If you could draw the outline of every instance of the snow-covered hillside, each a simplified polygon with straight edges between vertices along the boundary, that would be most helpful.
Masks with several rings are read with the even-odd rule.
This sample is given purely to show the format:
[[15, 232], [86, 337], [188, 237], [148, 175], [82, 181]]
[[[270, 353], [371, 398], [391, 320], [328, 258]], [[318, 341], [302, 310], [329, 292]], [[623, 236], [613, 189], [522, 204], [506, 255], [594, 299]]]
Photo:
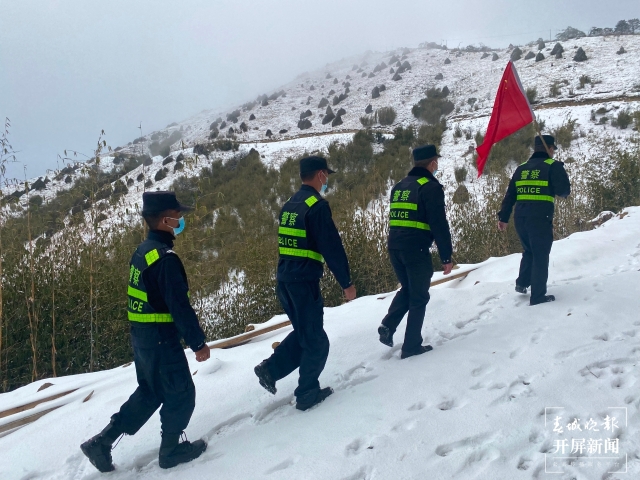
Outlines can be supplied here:
[[[253, 99], [228, 111], [206, 110], [193, 117], [144, 136], [142, 141], [121, 147], [118, 152], [125, 154], [147, 153], [154, 138], [161, 140], [179, 130], [183, 138], [171, 146], [173, 158], [182, 153], [193, 159], [192, 146], [208, 141], [211, 123], [219, 118], [226, 123], [224, 129], [218, 123], [219, 138], [226, 138], [231, 127], [240, 144], [237, 152], [213, 152], [209, 156], [224, 159], [256, 149], [267, 164], [277, 168], [286, 158], [316, 151], [325, 151], [331, 142], [347, 143], [355, 131], [362, 128], [360, 120], [369, 104], [374, 112], [381, 107], [393, 107], [398, 114], [394, 124], [387, 126], [376, 125], [374, 129], [388, 134], [397, 126], [419, 125], [420, 121], [412, 115], [411, 108], [424, 96], [427, 88], [448, 86], [456, 110], [447, 117], [449, 128], [443, 139], [443, 166], [465, 163], [470, 147], [475, 147], [473, 139], [453, 137], [457, 126], [462, 132], [484, 132], [499, 80], [510, 54], [510, 49], [496, 51], [498, 61], [479, 52], [457, 52], [437, 49], [415, 48], [383, 52], [373, 52], [327, 65], [319, 71], [302, 74], [292, 82], [276, 90], [276, 100], [267, 100], [264, 106]], [[552, 129], [570, 119], [578, 120], [576, 127], [583, 137], [564, 154], [569, 156], [589, 150], [592, 144], [589, 133], [601, 136], [605, 134], [623, 138], [632, 134], [631, 128], [624, 130], [591, 121], [591, 112], [604, 107], [610, 117], [621, 110], [640, 110], [640, 35], [584, 38], [562, 42], [565, 51], [561, 60], [549, 54], [555, 42], [548, 42], [542, 52], [546, 57], [543, 61], [524, 60], [525, 53], [538, 51], [537, 45], [522, 48], [524, 58], [515, 62], [524, 87], [537, 89], [536, 114]], [[152, 165], [144, 170], [144, 181], [137, 179], [143, 171], [142, 166], [128, 174], [123, 180], [136, 179], [129, 189], [131, 196], [123, 204], [134, 207], [147, 180], [153, 181], [152, 190], [164, 188], [179, 176], [197, 174], [206, 161], [192, 162], [183, 170], [173, 171], [173, 164], [168, 165], [168, 176], [160, 182], [154, 182], [155, 173], [163, 167], [161, 158], [157, 157]], [[44, 189], [33, 193], [42, 196], [45, 201], [69, 186], [62, 177], [54, 181], [55, 172], [49, 172], [41, 181], [51, 180]], [[321, 124], [327, 108], [318, 106], [325, 97], [335, 114], [344, 109], [341, 125]], [[308, 111], [311, 128], [298, 129], [301, 113]], [[578, 47], [585, 49], [589, 60], [582, 62], [572, 61]], [[400, 74], [401, 80], [393, 80], [398, 68], [397, 58], [401, 65], [407, 62], [411, 67]], [[113, 157], [104, 156], [101, 168], [111, 170]], [[378, 98], [372, 99], [372, 90], [379, 85], [386, 85]], [[346, 99], [333, 106], [333, 98], [345, 92], [348, 85]], [[550, 96], [550, 88], [555, 82], [558, 88], [557, 96]], [[19, 185], [3, 189], [4, 194], [20, 190]], [[583, 74], [591, 80], [581, 88], [580, 79]], [[73, 179], [81, 174], [81, 168], [69, 173]], [[239, 112], [237, 118], [226, 120], [235, 109]], [[238, 128], [243, 123], [248, 127], [245, 133]], [[27, 200], [24, 194], [19, 201], [24, 206]], [[386, 67], [373, 73], [383, 62]], [[627, 53], [617, 54], [621, 46]], [[274, 134], [266, 137], [267, 129]], [[181, 151], [183, 141], [187, 149]]]
[[[638, 392], [640, 348], [640, 206], [627, 209], [597, 229], [556, 242], [552, 249], [549, 288], [558, 301], [530, 308], [526, 297], [512, 291], [520, 256], [490, 259], [464, 279], [434, 287], [423, 330], [425, 342], [434, 345], [434, 352], [404, 360], [399, 360], [404, 322], [396, 335], [396, 347], [389, 349], [378, 342], [376, 329], [391, 301], [393, 293], [361, 298], [342, 306], [325, 310], [325, 326], [332, 344], [329, 360], [320, 380], [337, 391], [321, 405], [305, 413], [294, 409], [292, 393], [297, 381], [295, 374], [279, 383], [276, 397], [261, 389], [252, 368], [271, 353], [271, 344], [287, 335], [288, 327], [231, 350], [213, 350], [211, 360], [199, 365], [190, 351], [188, 356], [197, 390], [197, 406], [187, 432], [190, 438], [207, 437], [210, 447], [198, 460], [165, 472], [158, 467], [159, 421], [157, 413], [135, 437], [125, 437], [113, 452], [117, 470], [108, 478], [335, 479], [471, 479], [504, 480], [537, 478], [614, 479], [640, 478], [640, 396]], [[37, 393], [45, 379], [0, 396], [1, 411], [78, 387], [74, 393], [0, 420], [0, 429], [9, 422], [63, 404], [38, 420], [0, 438], [0, 477], [4, 479], [73, 479], [102, 477], [80, 453], [79, 444], [100, 430], [136, 386], [134, 366], [128, 365], [109, 371], [51, 379], [52, 386]], [[573, 458], [572, 447], [586, 446], [578, 458]], [[570, 430], [575, 417], [581, 430]], [[604, 428], [614, 416], [613, 431]], [[587, 453], [589, 443], [597, 453]]]

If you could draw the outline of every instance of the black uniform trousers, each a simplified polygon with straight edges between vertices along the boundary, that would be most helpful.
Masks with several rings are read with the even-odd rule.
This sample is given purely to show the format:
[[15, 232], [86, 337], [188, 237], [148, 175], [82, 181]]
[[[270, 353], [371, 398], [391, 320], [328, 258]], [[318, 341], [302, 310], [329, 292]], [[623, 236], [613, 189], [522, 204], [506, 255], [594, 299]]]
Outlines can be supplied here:
[[523, 248], [523, 254], [520, 266], [519, 275], [516, 284], [525, 288], [531, 286], [531, 303], [536, 303], [546, 295], [548, 274], [549, 258], [553, 242], [553, 225], [552, 220], [546, 217], [524, 216], [516, 216], [515, 221], [515, 226]]
[[390, 332], [394, 333], [404, 316], [408, 312], [407, 324], [402, 351], [409, 352], [417, 350], [421, 346], [423, 339], [421, 333], [427, 304], [430, 298], [429, 289], [433, 271], [431, 255], [428, 248], [411, 250], [403, 249], [404, 250], [389, 249], [391, 263], [402, 288], [398, 291], [393, 300], [387, 314], [382, 321], [383, 325], [389, 328]]
[[294, 393], [299, 403], [309, 403], [314, 402], [320, 389], [318, 379], [326, 364], [330, 345], [328, 337], [323, 327], [323, 301], [320, 290], [319, 280], [307, 282], [278, 282], [276, 293], [281, 304], [292, 324], [293, 330], [280, 344], [267, 361], [267, 367], [272, 378], [277, 381], [292, 373], [295, 369], [299, 367], [299, 383]]
[[129, 435], [135, 434], [148, 420], [162, 404], [160, 412], [162, 432], [172, 434], [181, 433], [188, 425], [195, 406], [195, 388], [184, 351], [182, 347], [175, 327], [157, 326], [136, 326], [132, 323], [131, 334], [138, 387], [126, 402], [121, 406], [120, 411], [112, 416], [114, 427]]

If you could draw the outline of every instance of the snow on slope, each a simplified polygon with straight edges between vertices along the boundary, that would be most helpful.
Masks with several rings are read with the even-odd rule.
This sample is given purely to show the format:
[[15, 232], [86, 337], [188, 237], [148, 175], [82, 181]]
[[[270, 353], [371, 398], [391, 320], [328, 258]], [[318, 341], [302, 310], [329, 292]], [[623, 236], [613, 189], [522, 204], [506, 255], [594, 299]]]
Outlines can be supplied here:
[[[488, 260], [466, 278], [433, 288], [423, 330], [425, 342], [435, 346], [431, 353], [401, 361], [399, 357], [404, 321], [396, 335], [396, 347], [389, 349], [378, 342], [376, 330], [394, 294], [365, 297], [339, 307], [325, 309], [325, 324], [332, 346], [320, 384], [334, 386], [335, 394], [307, 413], [295, 410], [292, 395], [297, 379], [295, 374], [279, 382], [276, 397], [262, 390], [253, 373], [253, 366], [271, 353], [271, 342], [282, 339], [290, 330], [278, 331], [233, 350], [212, 350], [212, 358], [204, 364], [196, 363], [192, 352], [187, 353], [197, 391], [197, 407], [187, 431], [190, 438], [207, 437], [210, 447], [198, 460], [165, 472], [158, 467], [159, 417], [154, 415], [135, 437], [125, 437], [113, 452], [117, 470], [107, 478], [332, 479], [480, 479], [503, 480], [539, 478], [602, 479], [608, 471], [628, 469], [626, 474], [611, 474], [610, 479], [640, 478], [640, 403], [638, 362], [640, 354], [640, 207], [632, 207], [594, 231], [576, 234], [553, 245], [549, 286], [557, 302], [529, 308], [528, 297], [513, 293], [519, 255]], [[80, 453], [79, 443], [98, 432], [136, 387], [134, 366], [126, 366], [108, 371], [51, 379], [55, 386], [36, 394], [44, 380], [0, 396], [0, 411], [71, 388], [80, 388], [67, 404], [31, 424], [0, 438], [0, 476], [4, 479], [60, 479], [103, 478]], [[555, 449], [556, 441], [573, 438], [602, 439], [613, 436], [602, 425], [607, 415], [617, 418], [619, 449], [614, 458], [620, 465], [570, 466], [566, 460], [553, 460]], [[566, 425], [578, 417], [581, 425], [593, 417], [600, 431], [569, 432]], [[553, 433], [553, 420], [560, 415], [564, 434]], [[81, 402], [91, 390], [95, 392], [88, 402]], [[28, 413], [45, 409], [46, 403]], [[63, 404], [62, 398], [47, 405]]]
[[[359, 120], [370, 103], [374, 110], [391, 105], [398, 113], [393, 126], [373, 128], [388, 135], [397, 126], [421, 125], [411, 112], [411, 107], [424, 97], [426, 88], [448, 86], [452, 93], [450, 97], [458, 109], [447, 117], [449, 128], [443, 137], [441, 169], [448, 196], [455, 190], [453, 166], [468, 162], [469, 147], [475, 147], [474, 139], [454, 138], [455, 127], [473, 133], [485, 130], [499, 80], [509, 56], [508, 49], [497, 51], [500, 60], [493, 62], [490, 57], [482, 59], [482, 54], [418, 48], [381, 52], [372, 52], [333, 63], [318, 71], [304, 74], [278, 90], [286, 93], [265, 107], [259, 104], [250, 110], [242, 111], [236, 124], [229, 121], [221, 137], [233, 126], [241, 146], [239, 152], [213, 152], [210, 157], [225, 161], [240, 153], [248, 153], [252, 148], [258, 151], [266, 165], [277, 169], [286, 158], [319, 151], [325, 153], [331, 142], [348, 143], [354, 131], [363, 128]], [[617, 37], [590, 37], [562, 42], [565, 51], [563, 60], [548, 55], [555, 42], [549, 42], [543, 52], [547, 58], [543, 61], [519, 60], [516, 65], [525, 88], [537, 88], [539, 102], [533, 107], [550, 130], [570, 119], [576, 119], [581, 138], [559, 152], [558, 158], [578, 158], [606, 135], [625, 139], [634, 134], [630, 128], [623, 130], [591, 122], [591, 111], [603, 107], [614, 115], [622, 109], [640, 110], [640, 35]], [[192, 146], [207, 141], [210, 123], [220, 116], [224, 121], [229, 111], [206, 110], [193, 117], [163, 130], [146, 135], [146, 142], [125, 146], [120, 153], [140, 154], [143, 144], [146, 152], [153, 134], [168, 134], [176, 130], [183, 131], [183, 138], [173, 146], [173, 158], [182, 152], [188, 159], [183, 170], [173, 171], [174, 163], [168, 165], [168, 173], [165, 179], [155, 182], [155, 174], [163, 167], [161, 157], [156, 157], [152, 166], [144, 168], [145, 180], [153, 180], [150, 190], [166, 189], [181, 175], [197, 175], [210, 160], [201, 157], [195, 162]], [[319, 99], [326, 98], [331, 102], [334, 96], [345, 91], [345, 81], [350, 83], [348, 97], [333, 108], [334, 112], [344, 107], [343, 124], [335, 127], [320, 124], [326, 108], [318, 108]], [[138, 211], [144, 181], [136, 181], [117, 208], [111, 210], [114, 216]], [[31, 192], [47, 201], [71, 185], [54, 179], [43, 191]], [[389, 61], [393, 55], [411, 64], [411, 69], [401, 74], [402, 80], [393, 81]], [[297, 124], [301, 112], [311, 109], [311, 128], [299, 131]], [[588, 61], [579, 63], [572, 60], [577, 47], [582, 47], [589, 57]], [[376, 100], [371, 98], [371, 90], [382, 83], [387, 87]], [[113, 156], [101, 158], [101, 168], [107, 171], [113, 167]], [[558, 97], [550, 97], [549, 88], [555, 82], [559, 82], [560, 89]], [[141, 165], [122, 179], [135, 179], [144, 171]], [[384, 61], [388, 67], [368, 78], [375, 66]], [[579, 89], [579, 77], [588, 75], [592, 82]], [[237, 133], [238, 127], [243, 121], [250, 127], [246, 133]], [[3, 187], [4, 195], [22, 187]], [[275, 133], [270, 140], [265, 135], [268, 128]], [[23, 209], [27, 199], [25, 194], [19, 200]], [[180, 151], [182, 141], [190, 148]], [[442, 73], [443, 80], [434, 79], [437, 73]], [[625, 54], [615, 54], [624, 45]], [[473, 106], [467, 101], [472, 98], [477, 99]], [[140, 221], [135, 215], [130, 219]], [[255, 120], [248, 120], [253, 113]], [[531, 48], [523, 47], [525, 53]]]

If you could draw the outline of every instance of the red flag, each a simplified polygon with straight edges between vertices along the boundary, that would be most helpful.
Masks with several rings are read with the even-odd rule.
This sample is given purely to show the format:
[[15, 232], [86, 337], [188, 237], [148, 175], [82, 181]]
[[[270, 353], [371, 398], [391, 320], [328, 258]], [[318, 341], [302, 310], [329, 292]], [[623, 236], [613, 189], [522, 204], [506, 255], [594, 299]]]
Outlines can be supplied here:
[[476, 148], [478, 155], [477, 160], [478, 178], [482, 174], [486, 161], [494, 144], [533, 122], [535, 118], [527, 97], [524, 91], [513, 62], [509, 61], [504, 73], [496, 96], [492, 113], [483, 144]]

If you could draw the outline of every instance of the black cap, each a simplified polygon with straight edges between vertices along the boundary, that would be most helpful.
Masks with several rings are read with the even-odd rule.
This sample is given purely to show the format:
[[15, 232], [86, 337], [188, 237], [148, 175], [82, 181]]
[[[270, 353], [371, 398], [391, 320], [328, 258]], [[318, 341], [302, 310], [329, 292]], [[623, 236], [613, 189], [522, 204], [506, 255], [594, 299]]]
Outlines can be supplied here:
[[442, 157], [437, 152], [435, 145], [424, 145], [416, 148], [412, 151], [414, 162], [430, 159], [434, 157]]
[[[549, 135], [542, 135], [542, 137], [547, 146], [548, 147], [552, 147], [557, 149], [557, 147], [555, 143], [555, 139], [553, 136]], [[543, 148], [544, 146], [540, 137], [541, 136], [536, 136], [534, 141], [534, 145], [537, 149], [538, 147]]]
[[300, 159], [300, 173], [301, 175], [306, 173], [313, 172], [320, 170], [327, 170], [330, 175], [336, 172], [328, 168], [326, 159], [322, 157], [316, 156], [311, 156]]
[[143, 204], [142, 213], [143, 215], [148, 214], [152, 215], [161, 213], [168, 210], [177, 210], [183, 212], [187, 212], [193, 210], [193, 208], [182, 204], [177, 200], [175, 192], [165, 191], [156, 191], [152, 192], [143, 192]]

